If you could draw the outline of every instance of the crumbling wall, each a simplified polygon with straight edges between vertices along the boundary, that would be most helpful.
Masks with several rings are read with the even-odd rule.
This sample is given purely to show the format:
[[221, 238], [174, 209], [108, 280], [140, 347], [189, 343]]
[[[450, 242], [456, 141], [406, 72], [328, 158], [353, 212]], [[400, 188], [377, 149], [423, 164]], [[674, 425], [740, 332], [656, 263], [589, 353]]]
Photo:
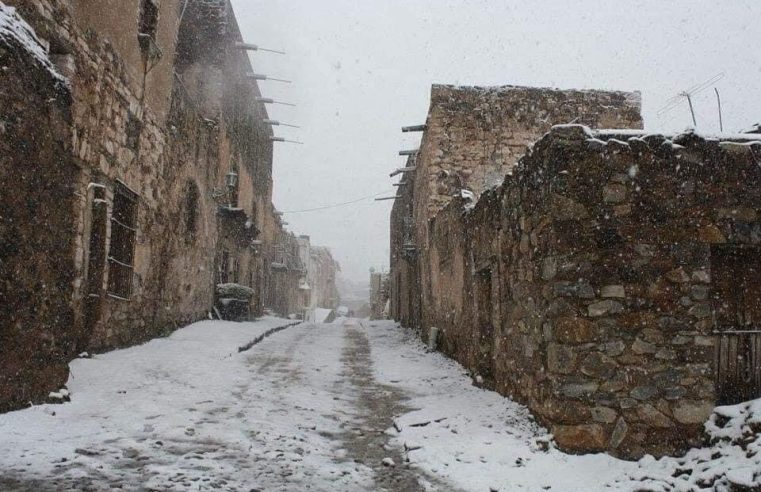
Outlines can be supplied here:
[[[469, 367], [486, 385], [527, 404], [554, 435], [561, 448], [579, 452], [604, 450], [623, 457], [676, 453], [699, 442], [703, 423], [716, 403], [718, 318], [726, 303], [712, 269], [723, 247], [756, 248], [761, 244], [760, 144], [749, 136], [720, 142], [688, 134], [668, 139], [655, 135], [590, 131], [580, 126], [556, 127], [538, 143], [499, 188], [483, 196], [472, 212], [465, 212], [462, 199], [452, 203], [437, 215], [430, 233], [435, 236], [444, 222], [459, 223], [468, 245], [464, 255], [468, 271], [464, 284], [452, 274], [439, 277], [438, 281], [464, 293], [462, 305], [474, 307], [452, 315], [452, 323], [440, 316], [434, 320], [446, 327], [443, 348]], [[484, 317], [484, 291], [499, 305]], [[483, 277], [488, 269], [496, 280], [486, 289]], [[485, 338], [484, 321], [491, 324], [493, 332]], [[470, 340], [470, 348], [459, 347]]]

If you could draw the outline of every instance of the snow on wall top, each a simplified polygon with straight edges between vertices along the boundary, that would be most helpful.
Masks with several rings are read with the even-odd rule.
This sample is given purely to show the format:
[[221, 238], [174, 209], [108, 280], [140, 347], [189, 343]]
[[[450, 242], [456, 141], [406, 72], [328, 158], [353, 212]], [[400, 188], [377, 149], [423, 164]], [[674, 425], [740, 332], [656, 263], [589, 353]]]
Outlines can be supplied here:
[[618, 94], [624, 96], [628, 104], [635, 106], [641, 106], [641, 91], [635, 91], [608, 90], [600, 89], [563, 89], [552, 87], [545, 87], [510, 85], [488, 86], [472, 86], [448, 84], [432, 84], [432, 92], [446, 90], [467, 93], [493, 93], [497, 94], [515, 91], [524, 91], [556, 93], [575, 93], [598, 94]]
[[7, 6], [0, 1], [0, 44], [17, 45], [26, 51], [36, 62], [40, 67], [47, 71], [56, 79], [62, 82], [66, 83], [67, 81], [62, 75], [58, 73], [49, 59], [46, 50], [31, 26], [17, 13], [15, 8]]

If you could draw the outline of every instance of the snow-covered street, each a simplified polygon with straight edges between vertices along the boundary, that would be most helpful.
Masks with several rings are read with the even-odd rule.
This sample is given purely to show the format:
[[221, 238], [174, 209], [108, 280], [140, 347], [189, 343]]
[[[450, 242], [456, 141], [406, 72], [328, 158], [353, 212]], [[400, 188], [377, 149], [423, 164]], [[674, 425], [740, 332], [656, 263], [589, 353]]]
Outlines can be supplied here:
[[144, 345], [74, 361], [68, 387], [73, 401], [62, 405], [44, 405], [0, 416], [2, 490], [100, 490], [111, 487], [138, 490], [435, 490], [578, 490], [582, 483], [588, 491], [618, 476], [629, 464], [604, 456], [572, 457], [555, 451], [541, 452], [536, 442], [543, 432], [531, 424], [524, 409], [493, 393], [473, 387], [461, 367], [438, 354], [430, 354], [405, 331], [388, 322], [341, 320], [336, 324], [294, 326], [274, 334], [248, 350], [238, 353], [239, 348], [272, 328], [287, 325], [289, 321], [270, 318], [254, 323], [201, 322]]
[[[546, 431], [534, 423], [524, 407], [492, 392], [474, 387], [462, 367], [440, 354], [428, 352], [414, 334], [392, 323], [341, 318], [332, 324], [297, 324], [284, 319], [268, 318], [252, 323], [200, 322], [143, 345], [73, 361], [68, 387], [72, 401], [61, 405], [42, 405], [0, 416], [0, 490], [101, 490], [119, 487], [126, 490], [327, 490], [556, 491], [635, 490], [625, 477], [645, 477], [651, 468], [667, 482], [673, 468], [687, 466], [675, 460], [627, 462], [602, 454], [578, 456], [564, 454], [547, 443]], [[691, 490], [687, 487], [662, 488], [652, 481], [648, 490]]]

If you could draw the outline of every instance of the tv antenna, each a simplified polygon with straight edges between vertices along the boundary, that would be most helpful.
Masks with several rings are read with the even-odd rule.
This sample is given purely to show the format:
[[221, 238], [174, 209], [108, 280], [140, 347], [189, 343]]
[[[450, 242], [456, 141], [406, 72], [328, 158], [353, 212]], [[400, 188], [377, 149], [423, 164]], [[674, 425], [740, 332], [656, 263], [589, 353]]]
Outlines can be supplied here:
[[[687, 99], [694, 127], [697, 127], [696, 117], [692, 100], [692, 97], [708, 88], [725, 77], [725, 72], [720, 72], [703, 82], [695, 85], [687, 89], [668, 99], [663, 107], [657, 111], [657, 116], [662, 116], [676, 108], [684, 99]], [[719, 112], [720, 126], [723, 127], [723, 123], [721, 120], [721, 112], [720, 99], [719, 101]], [[717, 99], [718, 97], [718, 92], [716, 89]]]

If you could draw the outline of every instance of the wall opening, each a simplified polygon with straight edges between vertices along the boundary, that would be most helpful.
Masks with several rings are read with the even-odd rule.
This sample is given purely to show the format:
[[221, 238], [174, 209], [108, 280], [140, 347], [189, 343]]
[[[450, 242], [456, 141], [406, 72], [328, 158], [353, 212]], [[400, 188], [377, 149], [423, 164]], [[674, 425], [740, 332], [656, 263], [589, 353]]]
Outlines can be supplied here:
[[197, 234], [199, 215], [199, 209], [198, 211], [200, 194], [197, 186], [194, 182], [189, 181], [186, 188], [184, 209], [185, 238], [187, 243], [191, 243], [195, 241]]
[[485, 268], [477, 272], [475, 280], [475, 305], [478, 330], [477, 334], [478, 338], [477, 369], [478, 374], [485, 380], [492, 380], [494, 376], [493, 366], [494, 364], [494, 334], [493, 311], [492, 268]]
[[138, 30], [139, 36], [149, 38], [152, 42], [156, 43], [156, 35], [158, 23], [159, 9], [156, 0], [141, 0], [140, 5]]
[[108, 291], [111, 296], [123, 299], [130, 299], [132, 292], [132, 280], [134, 268], [134, 253], [136, 241], [137, 225], [137, 214], [138, 196], [121, 183], [117, 182], [115, 187], [111, 219], [111, 231], [108, 261], [109, 269]]
[[91, 203], [90, 226], [90, 234], [88, 246], [87, 273], [85, 291], [85, 334], [89, 334], [94, 328], [100, 316], [100, 312], [106, 261], [106, 242], [108, 211], [105, 188], [98, 185], [93, 188], [93, 194]]
[[711, 251], [712, 296], [716, 325], [716, 385], [718, 404], [732, 404], [761, 397], [761, 247], [753, 246], [714, 246]]

